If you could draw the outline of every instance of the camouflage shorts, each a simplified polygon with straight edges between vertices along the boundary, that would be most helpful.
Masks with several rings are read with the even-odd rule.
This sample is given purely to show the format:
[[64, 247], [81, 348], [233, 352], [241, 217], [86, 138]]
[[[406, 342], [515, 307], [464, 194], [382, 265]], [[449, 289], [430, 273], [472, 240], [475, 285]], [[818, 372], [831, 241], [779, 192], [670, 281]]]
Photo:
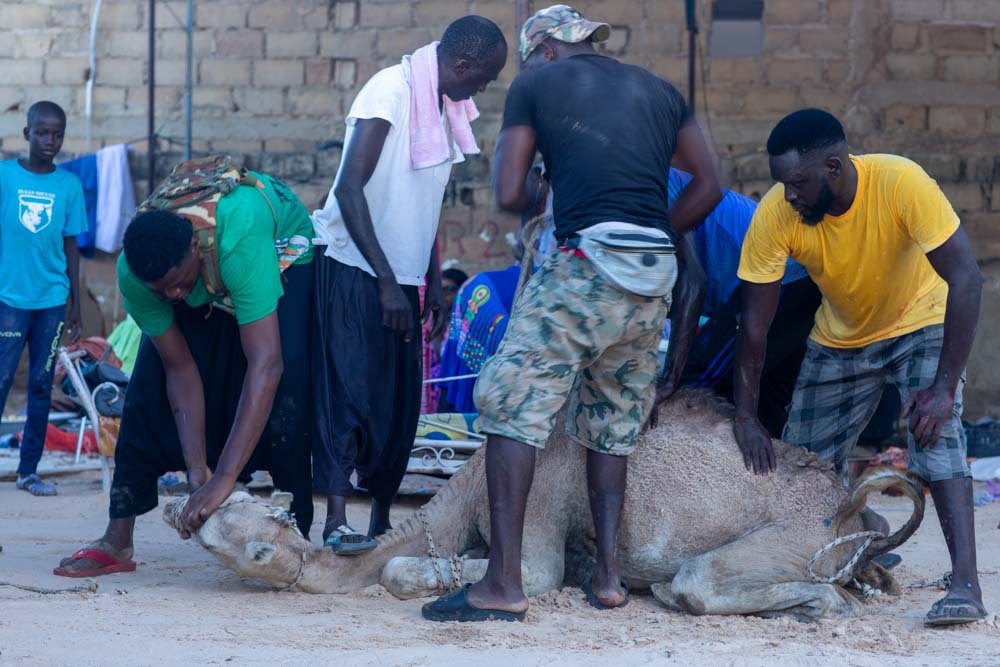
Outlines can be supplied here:
[[474, 392], [482, 431], [543, 448], [553, 428], [555, 417], [569, 397], [566, 425], [566, 435], [583, 446], [602, 453], [625, 456], [631, 453], [654, 400], [658, 349], [670, 298], [650, 298], [623, 292], [600, 277], [586, 258], [570, 252], [557, 252], [534, 274], [515, 304], [506, 334], [497, 352], [482, 368]]

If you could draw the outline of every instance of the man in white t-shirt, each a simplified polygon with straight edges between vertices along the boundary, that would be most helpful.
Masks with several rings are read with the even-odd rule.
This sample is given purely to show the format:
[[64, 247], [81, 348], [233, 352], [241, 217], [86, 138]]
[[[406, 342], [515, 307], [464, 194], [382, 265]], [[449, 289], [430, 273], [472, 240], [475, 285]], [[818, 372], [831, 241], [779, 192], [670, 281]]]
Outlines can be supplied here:
[[[507, 45], [502, 32], [491, 20], [468, 15], [449, 25], [440, 42], [423, 48], [372, 77], [357, 96], [348, 115], [344, 156], [324, 208], [312, 215], [318, 243], [326, 243], [325, 253], [318, 258], [313, 376], [317, 424], [313, 458], [315, 490], [328, 496], [324, 543], [344, 556], [375, 549], [375, 537], [389, 529], [389, 508], [405, 472], [416, 431], [422, 385], [420, 322], [434, 315], [432, 338], [440, 334], [447, 322], [435, 241], [443, 199], [453, 163], [464, 161], [463, 153], [478, 153], [468, 123], [478, 115], [470, 98], [497, 78], [506, 61]], [[346, 518], [346, 500], [354, 488], [350, 478], [354, 472], [373, 498], [368, 534], [351, 529]], [[418, 289], [426, 280], [425, 306], [421, 314]]]

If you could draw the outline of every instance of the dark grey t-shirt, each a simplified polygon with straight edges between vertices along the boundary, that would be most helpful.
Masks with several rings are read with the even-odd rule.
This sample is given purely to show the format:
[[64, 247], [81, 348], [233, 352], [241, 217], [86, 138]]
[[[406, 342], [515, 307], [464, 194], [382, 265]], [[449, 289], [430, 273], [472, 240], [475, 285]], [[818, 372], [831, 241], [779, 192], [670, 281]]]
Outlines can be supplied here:
[[669, 231], [667, 179], [679, 129], [692, 120], [685, 100], [673, 86], [644, 69], [596, 54], [584, 54], [551, 63], [520, 74], [511, 86], [506, 102], [503, 127], [528, 126], [536, 130], [538, 145], [553, 187], [555, 231], [557, 239], [569, 238], [575, 232], [601, 222], [616, 221], [656, 227]]

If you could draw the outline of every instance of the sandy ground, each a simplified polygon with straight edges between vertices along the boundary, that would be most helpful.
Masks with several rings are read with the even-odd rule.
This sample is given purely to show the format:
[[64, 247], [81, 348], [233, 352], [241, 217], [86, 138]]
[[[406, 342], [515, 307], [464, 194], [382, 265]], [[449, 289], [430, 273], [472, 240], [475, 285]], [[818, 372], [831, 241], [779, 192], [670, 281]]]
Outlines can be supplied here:
[[[900, 552], [906, 561], [896, 572], [906, 591], [902, 597], [871, 602], [863, 617], [806, 624], [792, 621], [737, 617], [694, 617], [666, 612], [650, 596], [636, 595], [628, 608], [605, 613], [590, 609], [576, 590], [568, 589], [535, 599], [527, 623], [431, 624], [420, 619], [420, 601], [399, 602], [377, 587], [347, 596], [317, 596], [300, 593], [280, 593], [240, 579], [196, 545], [183, 541], [161, 521], [159, 510], [139, 518], [137, 532], [137, 573], [101, 577], [95, 593], [38, 594], [0, 585], [0, 663], [44, 665], [183, 664], [226, 664], [272, 665], [318, 663], [394, 665], [470, 664], [478, 665], [631, 664], [728, 665], [1000, 665], [1000, 617], [993, 615], [976, 625], [944, 630], [923, 629], [921, 619], [939, 593], [919, 585], [937, 578], [948, 568], [945, 546], [931, 507], [926, 522]], [[99, 475], [87, 473], [59, 479], [60, 497], [35, 500], [8, 483], [0, 484], [0, 581], [56, 588], [82, 583], [50, 574], [57, 561], [103, 531], [108, 497], [100, 494]], [[977, 509], [980, 567], [988, 608], [1000, 612], [1000, 502]], [[897, 524], [907, 517], [907, 506], [882, 497], [875, 506]], [[352, 522], [366, 523], [363, 503], [352, 506]], [[400, 506], [397, 519], [412, 511], [413, 503]]]

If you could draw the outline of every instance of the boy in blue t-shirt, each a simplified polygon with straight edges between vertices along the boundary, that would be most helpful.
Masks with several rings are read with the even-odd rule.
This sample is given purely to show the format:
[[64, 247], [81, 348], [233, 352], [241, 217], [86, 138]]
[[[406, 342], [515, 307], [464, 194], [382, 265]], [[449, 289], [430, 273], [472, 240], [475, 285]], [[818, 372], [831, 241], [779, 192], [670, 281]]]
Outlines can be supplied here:
[[[5, 403], [25, 344], [29, 350], [29, 373], [27, 419], [20, 451], [17, 486], [37, 496], [57, 494], [55, 487], [42, 481], [37, 474], [37, 466], [43, 452], [58, 345], [65, 326], [75, 340], [79, 335], [79, 258], [75, 236], [87, 230], [87, 221], [82, 185], [75, 175], [55, 167], [53, 160], [61, 150], [66, 124], [65, 111], [53, 102], [43, 101], [31, 105], [23, 135], [29, 144], [29, 157], [0, 162], [0, 342], [0, 406]], [[67, 297], [71, 297], [69, 316], [65, 316]]]

